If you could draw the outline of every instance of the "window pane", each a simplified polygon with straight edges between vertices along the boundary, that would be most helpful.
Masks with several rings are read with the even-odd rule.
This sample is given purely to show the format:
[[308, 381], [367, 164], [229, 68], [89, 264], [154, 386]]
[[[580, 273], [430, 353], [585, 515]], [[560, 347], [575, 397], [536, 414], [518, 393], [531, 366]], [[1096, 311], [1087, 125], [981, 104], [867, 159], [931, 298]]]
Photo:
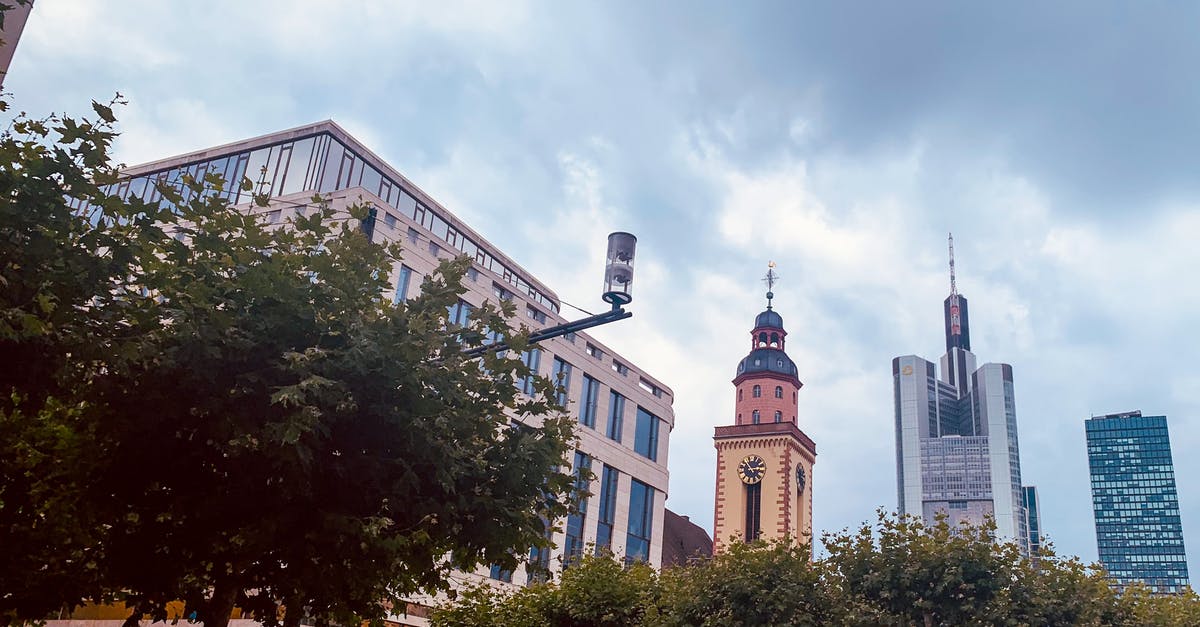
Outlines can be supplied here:
[[639, 406], [637, 412], [637, 417], [634, 448], [636, 452], [652, 460], [657, 460], [659, 418]]

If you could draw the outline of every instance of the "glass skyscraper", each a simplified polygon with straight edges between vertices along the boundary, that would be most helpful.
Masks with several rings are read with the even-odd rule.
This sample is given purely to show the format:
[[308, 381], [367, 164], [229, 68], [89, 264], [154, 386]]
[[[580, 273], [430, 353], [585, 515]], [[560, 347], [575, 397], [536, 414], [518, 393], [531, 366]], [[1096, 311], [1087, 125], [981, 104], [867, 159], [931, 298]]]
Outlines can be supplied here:
[[1189, 583], [1176, 485], [1165, 416], [1142, 416], [1140, 410], [1126, 413], [1094, 417], [1086, 421], [1086, 434], [1099, 558], [1118, 588], [1141, 581], [1158, 593], [1178, 592]]
[[894, 394], [898, 503], [899, 513], [923, 517], [930, 524], [943, 512], [952, 526], [964, 522], [979, 525], [992, 518], [999, 536], [1017, 543], [1023, 551], [1028, 550], [1029, 533], [1022, 489], [1012, 366], [1001, 363], [986, 363], [978, 367], [975, 354], [971, 352], [967, 298], [956, 291], [951, 240], [951, 291], [944, 303], [946, 351], [938, 365], [912, 354], [893, 359]]
[[1040, 521], [1040, 503], [1036, 486], [1023, 486], [1023, 502], [1028, 540], [1029, 551], [1031, 555], [1036, 556], [1042, 548], [1043, 542]]

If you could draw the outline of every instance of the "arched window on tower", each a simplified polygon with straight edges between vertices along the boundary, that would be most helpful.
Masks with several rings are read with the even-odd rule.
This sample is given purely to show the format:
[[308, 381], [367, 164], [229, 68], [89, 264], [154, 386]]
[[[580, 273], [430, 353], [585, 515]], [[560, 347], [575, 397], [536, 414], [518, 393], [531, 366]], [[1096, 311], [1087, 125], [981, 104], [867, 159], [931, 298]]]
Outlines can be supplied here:
[[739, 388], [738, 391], [737, 398], [739, 402], [743, 400], [743, 390]]
[[774, 423], [778, 423], [782, 422], [782, 412], [777, 410], [774, 414]]
[[756, 409], [752, 413], [752, 424], [760, 424], [760, 411]]
[[783, 388], [780, 386], [776, 386], [775, 391], [775, 398], [782, 399], [783, 397]]
[[770, 347], [780, 347], [780, 337], [778, 333], [772, 333], [770, 336]]
[[766, 332], [760, 332], [758, 339], [758, 346], [763, 347], [767, 346], [768, 340], [768, 336]]
[[752, 389], [752, 395], [755, 399], [761, 397], [761, 385], [754, 385]]

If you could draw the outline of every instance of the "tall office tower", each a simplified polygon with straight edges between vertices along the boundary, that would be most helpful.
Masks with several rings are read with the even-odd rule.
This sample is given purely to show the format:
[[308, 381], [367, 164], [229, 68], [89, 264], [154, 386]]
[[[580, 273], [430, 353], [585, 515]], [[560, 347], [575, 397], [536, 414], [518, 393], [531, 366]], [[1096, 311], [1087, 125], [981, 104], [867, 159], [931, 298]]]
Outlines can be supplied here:
[[1040, 523], [1040, 503], [1037, 488], [1033, 486], [1026, 486], [1022, 487], [1023, 495], [1023, 504], [1025, 515], [1026, 527], [1028, 535], [1028, 547], [1031, 555], [1036, 555], [1041, 549], [1043, 545], [1043, 536]]
[[[717, 452], [717, 471], [715, 497], [714, 554], [730, 542], [789, 538], [794, 541], [811, 542], [813, 466], [816, 455], [815, 443], [798, 428], [797, 393], [802, 386], [796, 365], [785, 352], [786, 334], [782, 318], [770, 305], [774, 293], [767, 291], [767, 309], [756, 317], [751, 334], [751, 351], [739, 364], [733, 382], [736, 395], [734, 425], [715, 427], [714, 442]], [[776, 279], [772, 269], [767, 274], [768, 290]]]
[[1189, 583], [1179, 507], [1166, 416], [1143, 416], [1139, 411], [1093, 417], [1085, 422], [1085, 427], [1099, 558], [1118, 589], [1135, 582], [1142, 582], [1160, 594], [1178, 592]]
[[946, 354], [941, 357], [940, 368], [914, 354], [895, 358], [893, 363], [898, 502], [900, 513], [921, 516], [930, 523], [940, 511], [947, 514], [952, 525], [964, 520], [978, 525], [992, 516], [999, 535], [1028, 549], [1028, 534], [1023, 504], [1012, 369], [1009, 364], [987, 363], [976, 368], [976, 357], [970, 350], [967, 299], [957, 292], [952, 241], [950, 237], [950, 294], [944, 303]]
[[[282, 226], [292, 217], [312, 209], [314, 193], [326, 198], [336, 212], [358, 201], [373, 204], [376, 214], [363, 227], [375, 241], [399, 242], [403, 247], [403, 262], [395, 265], [391, 278], [396, 302], [413, 296], [420, 289], [422, 276], [433, 271], [441, 259], [465, 254], [475, 261], [464, 280], [467, 291], [450, 313], [457, 322], [485, 300], [500, 299], [515, 302], [521, 323], [537, 330], [567, 321], [559, 313], [560, 301], [552, 290], [334, 123], [327, 121], [129, 168], [115, 190], [123, 196], [135, 195], [152, 202], [161, 199], [154, 183], [178, 186], [184, 173], [201, 180], [206, 173], [219, 173], [231, 182], [246, 178], [264, 182], [271, 195], [269, 207], [252, 207], [249, 194], [235, 185], [227, 186], [229, 203]], [[569, 460], [575, 470], [590, 469], [595, 479], [580, 483], [592, 496], [554, 532], [555, 550], [531, 553], [530, 560], [556, 570], [580, 555], [590, 545], [610, 549], [622, 557], [661, 564], [665, 500], [668, 487], [668, 439], [673, 425], [672, 392], [661, 382], [612, 349], [581, 332], [545, 342], [522, 356], [532, 368], [549, 377], [561, 377], [570, 411], [578, 418], [578, 449]], [[531, 580], [523, 567], [514, 572], [484, 568], [456, 579], [524, 584]], [[396, 617], [404, 624], [422, 624], [422, 608], [410, 605], [409, 617]], [[546, 241], [545, 246], [567, 246], [560, 242]]]

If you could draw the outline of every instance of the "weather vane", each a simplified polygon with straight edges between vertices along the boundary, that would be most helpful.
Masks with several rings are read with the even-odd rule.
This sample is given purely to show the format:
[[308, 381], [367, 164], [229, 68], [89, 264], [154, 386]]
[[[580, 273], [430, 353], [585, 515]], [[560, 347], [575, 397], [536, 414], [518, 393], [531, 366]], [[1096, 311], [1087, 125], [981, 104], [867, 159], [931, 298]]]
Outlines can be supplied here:
[[772, 310], [772, 301], [774, 297], [773, 291], [773, 286], [779, 279], [779, 275], [775, 273], [774, 269], [776, 265], [774, 261], [769, 261], [768, 266], [768, 271], [762, 280], [767, 284], [768, 290], [766, 295], [768, 300], [767, 310]]

